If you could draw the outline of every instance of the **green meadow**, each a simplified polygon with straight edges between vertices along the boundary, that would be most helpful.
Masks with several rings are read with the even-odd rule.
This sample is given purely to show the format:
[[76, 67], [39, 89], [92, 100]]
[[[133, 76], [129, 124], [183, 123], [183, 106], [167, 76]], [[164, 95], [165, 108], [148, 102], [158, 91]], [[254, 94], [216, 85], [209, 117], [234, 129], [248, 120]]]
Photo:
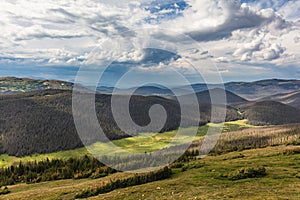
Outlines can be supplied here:
[[[299, 125], [272, 126], [259, 128], [248, 125], [246, 120], [231, 122], [226, 122], [222, 128], [222, 124], [209, 124], [205, 126], [199, 127], [195, 140], [203, 137], [209, 127], [221, 128], [223, 132], [219, 149], [228, 145], [247, 145], [234, 151], [233, 147], [229, 152], [226, 147], [223, 152], [216, 154], [210, 154], [203, 158], [195, 157], [188, 161], [183, 161], [181, 166], [173, 167], [171, 177], [165, 180], [152, 182], [141, 185], [117, 189], [107, 193], [92, 197], [87, 199], [109, 199], [113, 200], [126, 199], [130, 200], [143, 199], [172, 199], [179, 200], [186, 199], [190, 200], [201, 199], [241, 199], [258, 200], [289, 199], [296, 200], [300, 199], [300, 158]], [[0, 195], [0, 199], [18, 199], [23, 200], [27, 199], [64, 200], [74, 200], [76, 195], [88, 190], [100, 187], [113, 181], [125, 179], [132, 177], [132, 173], [123, 172], [109, 175], [105, 177], [96, 179], [88, 178], [76, 180], [72, 179], [44, 182], [33, 184], [20, 184], [8, 186], [9, 194]], [[142, 133], [138, 136], [115, 141], [115, 144], [129, 151], [141, 152], [154, 150], [165, 146], [176, 136], [176, 130], [163, 133]], [[72, 157], [80, 157], [90, 153], [84, 148], [41, 155], [35, 155], [19, 158], [2, 155], [2, 166], [7, 166], [13, 163], [56, 158], [65, 159]], [[107, 144], [99, 142], [88, 147], [100, 152], [104, 155], [113, 155], [119, 153], [108, 148]], [[254, 169], [261, 169], [265, 169], [265, 174], [261, 176], [250, 176]], [[247, 147], [250, 138], [255, 142], [259, 141], [263, 145]], [[193, 127], [183, 129], [180, 140], [184, 140], [186, 135]], [[239, 177], [246, 174], [246, 177], [232, 179], [232, 177]], [[264, 138], [273, 138], [270, 141]], [[227, 145], [227, 141], [233, 142]], [[241, 174], [244, 169], [248, 170]]]
[[[126, 154], [126, 151], [138, 153], [151, 152], [165, 147], [169, 147], [171, 142], [177, 134], [177, 130], [160, 133], [140, 133], [138, 136], [112, 141], [117, 146], [121, 148], [117, 149], [106, 143], [98, 142], [85, 148], [81, 148], [72, 150], [69, 150], [46, 154], [38, 154], [22, 157], [21, 158], [12, 156], [5, 155], [0, 155], [0, 167], [7, 167], [20, 162], [26, 162], [41, 161], [47, 159], [63, 159], [83, 157], [85, 155], [90, 155], [90, 152], [96, 153], [99, 157], [103, 155], [109, 156]], [[203, 136], [207, 133], [208, 127], [213, 127], [222, 128], [222, 132], [227, 132], [239, 130], [254, 127], [247, 124], [247, 120], [240, 120], [238, 121], [230, 122], [226, 122], [223, 124], [214, 124], [210, 123], [204, 126], [199, 127], [196, 135], [193, 140], [196, 140]], [[180, 135], [176, 137], [176, 140], [172, 142], [172, 145], [181, 144], [189, 141], [192, 139], [187, 135], [196, 127], [191, 127], [187, 128], [182, 128]]]
[[[289, 199], [296, 200], [300, 199], [300, 153], [292, 153], [288, 154], [284, 153], [295, 148], [300, 148], [300, 146], [277, 146], [258, 149], [254, 149], [228, 153], [216, 156], [211, 155], [204, 158], [184, 163], [188, 170], [182, 170], [182, 168], [172, 169], [173, 175], [168, 179], [149, 183], [139, 186], [134, 186], [115, 190], [111, 192], [88, 198], [89, 199], [110, 199], [114, 200], [125, 199], [131, 200], [142, 199], [171, 199], [180, 200], [185, 199], [189, 200], [202, 199], [207, 199], [211, 200], [220, 199], [248, 199], [259, 200], [264, 199], [268, 200], [279, 199]], [[19, 184], [7, 187], [11, 193], [1, 196], [0, 199], [39, 200], [75, 200], [74, 196], [84, 190], [94, 188], [112, 180], [125, 178], [133, 175], [126, 173], [116, 173], [103, 178], [96, 179], [64, 180], [46, 182], [34, 184]], [[254, 168], [257, 167], [265, 167], [267, 175], [259, 178], [248, 178], [234, 181], [222, 178], [223, 176], [237, 171], [242, 168]]]

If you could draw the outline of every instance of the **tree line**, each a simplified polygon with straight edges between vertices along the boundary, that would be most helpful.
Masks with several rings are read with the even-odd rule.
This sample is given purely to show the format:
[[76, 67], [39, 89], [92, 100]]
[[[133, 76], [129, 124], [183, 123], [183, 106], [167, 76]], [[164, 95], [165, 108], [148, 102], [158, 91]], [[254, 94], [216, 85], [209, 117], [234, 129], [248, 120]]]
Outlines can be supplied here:
[[103, 177], [116, 172], [117, 171], [106, 166], [96, 159], [88, 156], [86, 156], [77, 159], [71, 158], [67, 160], [57, 159], [50, 160], [48, 159], [38, 162], [31, 162], [23, 163], [21, 162], [16, 165], [13, 165], [7, 168], [0, 169], [0, 186], [12, 185], [19, 183], [36, 183], [46, 181], [58, 180], [65, 179], [70, 179], [93, 178], [98, 178]]
[[95, 189], [88, 189], [82, 192], [75, 195], [75, 198], [87, 198], [93, 196], [97, 196], [97, 195], [106, 193], [112, 191], [116, 189], [139, 185], [143, 184], [160, 180], [166, 179], [170, 177], [172, 173], [171, 168], [167, 167], [163, 167], [165, 168], [156, 171], [142, 174], [136, 174], [132, 177], [131, 177], [124, 179], [118, 179], [114, 181], [112, 181], [107, 184], [103, 186], [101, 186]]

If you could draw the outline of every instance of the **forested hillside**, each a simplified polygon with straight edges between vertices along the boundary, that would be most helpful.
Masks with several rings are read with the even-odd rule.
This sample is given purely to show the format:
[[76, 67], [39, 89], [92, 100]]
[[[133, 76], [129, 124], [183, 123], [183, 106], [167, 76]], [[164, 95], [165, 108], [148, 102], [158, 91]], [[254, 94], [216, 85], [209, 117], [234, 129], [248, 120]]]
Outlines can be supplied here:
[[253, 125], [277, 125], [281, 124], [298, 123], [300, 122], [300, 110], [296, 108], [277, 102], [271, 101], [263, 101], [259, 102], [252, 102], [243, 104], [239, 106], [244, 118], [248, 119], [248, 122]]
[[[77, 134], [72, 113], [72, 91], [56, 90], [44, 90], [12, 95], [4, 95], [0, 96], [0, 132], [1, 138], [0, 153], [6, 153], [10, 155], [22, 156], [37, 153], [46, 153], [77, 148], [83, 146], [81, 141]], [[159, 97], [150, 97], [132, 96], [130, 103], [130, 113], [132, 118], [141, 128], [150, 122], [149, 109], [152, 105], [159, 104], [165, 108], [167, 115], [167, 121], [161, 131], [173, 130], [178, 128], [181, 118], [180, 106], [177, 101], [166, 99]], [[96, 106], [97, 116], [102, 128], [109, 139], [119, 139], [129, 136], [119, 129], [112, 116], [110, 105], [111, 99], [111, 95], [102, 95], [98, 94], [96, 97]], [[209, 122], [211, 109], [209, 104], [200, 104], [200, 110], [201, 114], [200, 125]], [[227, 121], [236, 120], [240, 117], [235, 109], [228, 107], [228, 112]], [[187, 126], [195, 125], [199, 125], [199, 115], [198, 117], [191, 113]], [[86, 144], [90, 144], [102, 140], [95, 134], [91, 134], [92, 136]], [[140, 130], [135, 130], [135, 134], [138, 134]], [[145, 130], [150, 132], [153, 130]]]
[[[72, 90], [53, 90], [52, 89], [9, 95], [0, 95], [0, 153], [19, 156], [30, 155], [36, 153], [48, 153], [63, 150], [74, 149], [83, 146], [76, 130], [72, 113]], [[154, 132], [151, 128], [144, 128], [151, 122], [149, 111], [152, 106], [158, 104], [164, 107], [167, 116], [165, 125], [157, 132], [163, 132], [177, 129], [181, 121], [181, 108], [179, 102], [175, 99], [167, 99], [162, 97], [152, 96], [131, 96], [129, 105], [130, 116], [135, 123], [139, 126], [133, 130], [124, 132], [117, 125], [112, 115], [111, 106], [111, 95], [97, 94], [95, 99], [96, 111], [99, 122], [103, 130], [109, 139], [113, 140], [136, 135], [140, 132]], [[227, 112], [226, 121], [230, 121], [244, 118], [249, 120], [249, 124], [260, 125], [283, 124], [300, 122], [300, 113], [298, 109], [281, 103], [269, 101], [261, 102], [248, 102], [244, 99], [230, 92], [226, 92], [228, 101], [231, 105], [227, 107]], [[196, 113], [195, 105], [188, 105], [188, 95], [186, 108], [188, 108], [189, 112], [183, 125], [184, 127], [203, 125], [209, 122], [217, 123], [219, 120], [211, 121], [211, 106], [208, 91], [197, 94], [199, 102], [200, 116]], [[88, 145], [104, 139], [95, 133], [89, 133], [90, 137], [84, 143]], [[120, 95], [116, 97], [121, 101], [127, 96]], [[218, 110], [218, 105], [216, 105], [217, 111], [216, 115], [223, 115]], [[154, 119], [159, 118], [155, 112]]]

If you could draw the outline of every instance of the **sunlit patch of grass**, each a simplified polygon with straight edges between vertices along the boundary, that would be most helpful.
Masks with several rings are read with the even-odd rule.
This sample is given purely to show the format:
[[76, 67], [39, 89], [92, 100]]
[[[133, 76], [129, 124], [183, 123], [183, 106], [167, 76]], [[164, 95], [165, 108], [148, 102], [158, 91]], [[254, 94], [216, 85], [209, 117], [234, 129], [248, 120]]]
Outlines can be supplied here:
[[[236, 131], [241, 129], [254, 127], [247, 124], [247, 120], [240, 120], [238, 121], [230, 122], [226, 122], [223, 124], [216, 124], [210, 123], [204, 126], [199, 127], [195, 127], [181, 128], [179, 134], [177, 129], [175, 130], [162, 133], [140, 133], [139, 136], [113, 141], [114, 144], [128, 151], [138, 153], [151, 152], [160, 149], [181, 144], [187, 143], [200, 138], [206, 135], [209, 127], [216, 127], [222, 129], [222, 132]], [[191, 134], [197, 130], [197, 135], [193, 138], [191, 138]]]
[[46, 154], [37, 154], [20, 158], [12, 156], [4, 155], [0, 155], [0, 167], [7, 167], [20, 162], [27, 162], [40, 161], [48, 159], [55, 159], [53, 158], [61, 159], [76, 158], [91, 154], [90, 152], [100, 157], [103, 156], [116, 155], [120, 156], [125, 155], [129, 152], [139, 153], [152, 152], [160, 149], [185, 143], [198, 139], [206, 135], [208, 127], [214, 127], [223, 128], [223, 132], [235, 131], [240, 129], [254, 127], [247, 124], [247, 120], [238, 120], [240, 121], [226, 122], [224, 124], [214, 124], [210, 123], [204, 126], [199, 127], [195, 138], [191, 138], [190, 134], [194, 132], [198, 128], [196, 127], [181, 128], [180, 134], [177, 134], [177, 130], [170, 131], [162, 133], [141, 133], [137, 136], [113, 141], [111, 142], [118, 147], [114, 147], [106, 143], [98, 142], [85, 148], [80, 148], [72, 150], [62, 151]]

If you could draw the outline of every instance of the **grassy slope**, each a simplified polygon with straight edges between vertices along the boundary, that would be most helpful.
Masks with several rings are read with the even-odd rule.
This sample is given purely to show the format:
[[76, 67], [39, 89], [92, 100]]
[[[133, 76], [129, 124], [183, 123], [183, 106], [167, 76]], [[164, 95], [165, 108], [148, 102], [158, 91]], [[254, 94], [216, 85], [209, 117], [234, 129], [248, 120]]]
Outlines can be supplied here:
[[[299, 168], [300, 160], [300, 155], [279, 155], [277, 153], [288, 147], [271, 147], [271, 148], [251, 150], [240, 152], [246, 157], [242, 158], [235, 158], [239, 153], [235, 152], [215, 157], [207, 157], [201, 161], [196, 161], [205, 163], [204, 168], [194, 169], [174, 175], [171, 179], [163, 181], [150, 183], [142, 187], [138, 186], [119, 190], [90, 199], [152, 199], [300, 199], [300, 179], [296, 177], [300, 172]], [[230, 172], [243, 167], [255, 167], [258, 166], [266, 166], [268, 175], [263, 178], [248, 179], [236, 181], [220, 180], [216, 178], [221, 174]]]
[[[133, 151], [139, 153], [149, 152], [166, 147], [176, 134], [176, 130], [163, 133], [142, 133], [138, 136], [114, 141], [114, 144], [123, 148], [128, 151]], [[15, 163], [33, 161], [39, 161], [44, 160], [47, 158], [51, 159], [55, 158], [62, 159], [81, 157], [85, 155], [89, 155], [88, 149], [84, 148], [79, 148], [79, 149], [63, 151], [47, 154], [38, 154], [19, 158], [12, 156], [4, 155], [0, 155], [0, 167], [7, 167]], [[114, 149], [110, 148], [106, 143], [99, 142], [87, 147], [95, 151], [99, 155], [111, 155], [118, 154], [123, 153]], [[233, 122], [226, 122], [222, 132], [226, 132], [238, 130], [242, 128], [249, 128], [253, 126], [248, 125], [246, 120], [241, 120]], [[221, 127], [221, 124], [209, 124], [205, 126], [199, 127], [197, 135], [195, 139], [197, 139], [206, 134], [208, 126], [214, 126]], [[184, 134], [189, 132], [193, 128], [184, 128], [182, 134], [179, 139], [181, 143], [188, 140], [188, 137]]]
[[[201, 160], [193, 161], [196, 162], [204, 163], [204, 167], [183, 172], [179, 170], [175, 170], [175, 174], [170, 179], [146, 184], [142, 186], [136, 186], [123, 189], [119, 189], [109, 193], [90, 198], [91, 199], [174, 199], [300, 199], [300, 178], [299, 180], [300, 172], [299, 168], [300, 162], [300, 154], [284, 155], [282, 153], [285, 149], [294, 147], [279, 146], [260, 149], [247, 150], [240, 152], [234, 152], [217, 156], [208, 156]], [[107, 181], [113, 178], [130, 176], [130, 174], [125, 174], [119, 173], [105, 178], [93, 180], [89, 179], [83, 180], [68, 180], [48, 182], [37, 184], [25, 185], [27, 184], [21, 184], [9, 187], [11, 194], [0, 196], [1, 199], [72, 199], [77, 192], [87, 188], [92, 188], [98, 185], [103, 181]], [[258, 166], [265, 166], [267, 170], [268, 176], [261, 178], [247, 179], [235, 181], [223, 180], [217, 178], [222, 174], [227, 173], [243, 167], [255, 167]], [[245, 157], [239, 158], [241, 153]]]

